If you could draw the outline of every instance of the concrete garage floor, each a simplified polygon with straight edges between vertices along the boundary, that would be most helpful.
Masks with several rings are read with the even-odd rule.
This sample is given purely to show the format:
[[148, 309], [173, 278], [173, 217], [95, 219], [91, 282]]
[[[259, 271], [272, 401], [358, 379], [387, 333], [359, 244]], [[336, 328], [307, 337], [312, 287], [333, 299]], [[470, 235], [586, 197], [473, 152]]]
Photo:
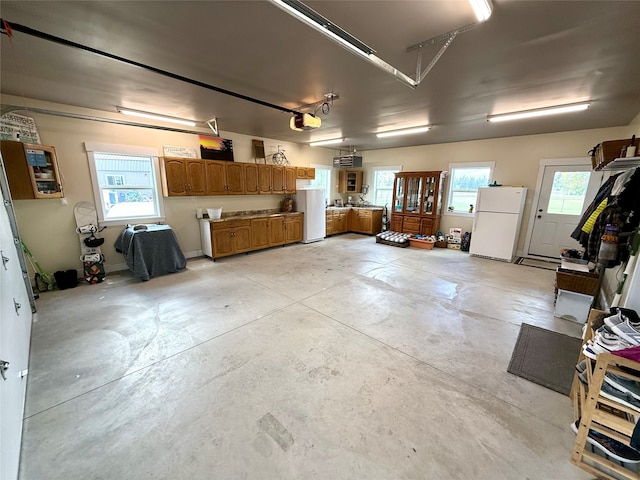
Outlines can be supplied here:
[[34, 326], [20, 479], [25, 480], [60, 479], [483, 479], [492, 480], [593, 478], [570, 463], [574, 435], [569, 428], [573, 413], [569, 398], [506, 372], [522, 321], [579, 337], [580, 325], [553, 317], [554, 272], [468, 256], [460, 251], [405, 249], [378, 244], [370, 237], [348, 234], [310, 245], [300, 244], [217, 260], [191, 259], [185, 271], [141, 282], [126, 272], [109, 275], [103, 284], [45, 293], [37, 302], [39, 313]]

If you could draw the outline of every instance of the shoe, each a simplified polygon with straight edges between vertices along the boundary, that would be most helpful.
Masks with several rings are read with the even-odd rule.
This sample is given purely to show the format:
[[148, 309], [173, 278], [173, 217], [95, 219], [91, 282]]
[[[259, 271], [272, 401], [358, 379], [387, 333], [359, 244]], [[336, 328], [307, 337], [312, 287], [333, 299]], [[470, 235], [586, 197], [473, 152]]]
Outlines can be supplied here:
[[[621, 338], [617, 334], [608, 332], [603, 330], [604, 331], [598, 331], [592, 340], [592, 344], [605, 350], [610, 352], [625, 349], [634, 346], [628, 342]], [[602, 327], [608, 329], [609, 331], [608, 327]]]
[[[587, 442], [602, 451], [607, 455], [623, 463], [640, 463], [640, 452], [624, 444], [591, 429], [590, 428], [587, 438]], [[580, 418], [577, 421], [571, 424], [571, 429], [577, 434], [579, 426]]]
[[612, 330], [617, 334], [624, 340], [630, 343], [634, 346], [640, 345], [640, 332], [638, 329], [640, 328], [640, 324], [633, 324], [628, 319], [613, 326]]
[[585, 371], [587, 367], [587, 365], [586, 360], [583, 360], [575, 366], [576, 371], [579, 373], [581, 373]]
[[640, 324], [640, 318], [634, 310], [625, 308], [613, 307], [610, 310], [612, 315], [604, 318], [604, 323], [612, 329], [615, 326], [627, 320], [635, 326]]
[[593, 360], [597, 360], [597, 353], [592, 350], [592, 346], [588, 343], [583, 344], [583, 354], [588, 358], [589, 358]]
[[621, 376], [610, 373], [606, 373], [604, 380], [610, 385], [616, 389], [624, 393], [630, 394], [636, 399], [640, 401], [640, 383], [626, 378]]
[[613, 387], [607, 382], [603, 382], [601, 388], [600, 395], [611, 400], [619, 403], [635, 410], [640, 413], [640, 400], [636, 399], [631, 393], [625, 392], [620, 391]]

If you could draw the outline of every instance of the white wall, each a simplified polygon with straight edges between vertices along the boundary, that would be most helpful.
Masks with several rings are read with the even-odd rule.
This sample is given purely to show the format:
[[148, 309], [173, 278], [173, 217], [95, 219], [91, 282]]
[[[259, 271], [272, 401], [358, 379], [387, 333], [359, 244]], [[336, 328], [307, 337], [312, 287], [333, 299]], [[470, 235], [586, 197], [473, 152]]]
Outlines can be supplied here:
[[[15, 200], [16, 215], [22, 237], [44, 269], [49, 272], [72, 268], [81, 269], [79, 240], [75, 230], [73, 207], [79, 201], [94, 201], [87, 159], [83, 146], [84, 141], [153, 147], [162, 152], [163, 145], [198, 148], [198, 135], [73, 119], [34, 113], [28, 113], [36, 122], [42, 143], [56, 148], [68, 205], [62, 205], [60, 200]], [[447, 170], [449, 163], [495, 161], [494, 177], [500, 183], [528, 186], [527, 204], [518, 247], [522, 250], [540, 160], [551, 158], [572, 158], [584, 156], [595, 145], [605, 140], [627, 138], [634, 134], [640, 136], [638, 123], [632, 126], [550, 134], [381, 150], [363, 152], [365, 176], [364, 183], [372, 185], [372, 167], [384, 165], [403, 165], [404, 171], [433, 170]], [[256, 196], [180, 197], [164, 198], [166, 221], [175, 231], [183, 251], [192, 256], [201, 250], [198, 226], [195, 216], [196, 207], [221, 206], [227, 211], [279, 208], [283, 198], [282, 194]], [[292, 165], [331, 164], [336, 150], [289, 143], [263, 137], [267, 155], [274, 152], [278, 143], [285, 148], [287, 157]], [[122, 118], [118, 115], [17, 97], [1, 95], [2, 105], [22, 105], [58, 111], [65, 111], [98, 117]], [[222, 131], [220, 135], [233, 141], [235, 162], [253, 162], [251, 140], [255, 137]], [[107, 268], [123, 266], [122, 256], [114, 251], [113, 244], [121, 228], [111, 227], [101, 233], [106, 238], [102, 250], [105, 255]], [[441, 226], [445, 230], [455, 226], [470, 231], [472, 219], [444, 215]], [[337, 169], [333, 170], [334, 193], [337, 183]], [[211, 135], [211, 130], [203, 129], [202, 134]]]

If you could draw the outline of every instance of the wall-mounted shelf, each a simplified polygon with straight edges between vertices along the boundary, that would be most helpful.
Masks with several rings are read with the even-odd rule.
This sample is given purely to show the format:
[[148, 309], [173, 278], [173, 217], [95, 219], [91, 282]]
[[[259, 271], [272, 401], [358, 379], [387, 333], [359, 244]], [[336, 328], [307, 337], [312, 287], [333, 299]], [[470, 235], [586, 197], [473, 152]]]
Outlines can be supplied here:
[[622, 157], [616, 158], [611, 162], [604, 166], [601, 170], [607, 171], [612, 170], [623, 170], [640, 166], [640, 157]]

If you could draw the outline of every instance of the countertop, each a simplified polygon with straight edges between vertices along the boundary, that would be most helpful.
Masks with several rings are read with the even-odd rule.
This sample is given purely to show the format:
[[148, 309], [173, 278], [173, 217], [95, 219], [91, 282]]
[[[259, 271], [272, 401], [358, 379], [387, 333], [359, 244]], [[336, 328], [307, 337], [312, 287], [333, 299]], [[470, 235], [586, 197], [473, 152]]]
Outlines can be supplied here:
[[276, 210], [251, 210], [251, 211], [223, 212], [220, 219], [212, 219], [206, 218], [200, 219], [209, 223], [222, 222], [230, 220], [251, 219], [269, 217], [286, 216], [301, 215], [303, 212], [283, 212]]
[[333, 206], [329, 206], [328, 205], [327, 210], [346, 210], [350, 209], [363, 210], [383, 210], [383, 207], [375, 206], [345, 206], [341, 207]]

